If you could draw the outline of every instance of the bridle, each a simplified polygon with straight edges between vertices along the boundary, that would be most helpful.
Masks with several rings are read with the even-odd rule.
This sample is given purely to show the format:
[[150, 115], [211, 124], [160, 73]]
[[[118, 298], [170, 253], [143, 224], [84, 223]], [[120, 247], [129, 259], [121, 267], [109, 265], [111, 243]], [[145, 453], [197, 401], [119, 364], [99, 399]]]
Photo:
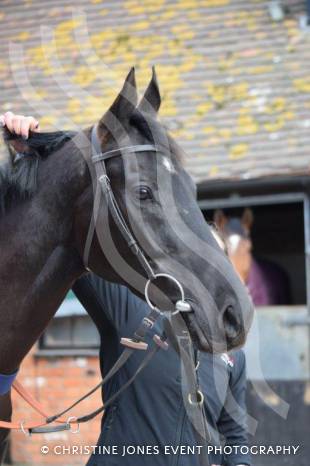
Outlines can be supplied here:
[[[83, 258], [85, 269], [89, 270], [88, 261], [91, 246], [96, 229], [101, 196], [103, 196], [108, 210], [129, 248], [137, 258], [144, 271], [147, 278], [144, 292], [146, 301], [150, 308], [149, 314], [143, 319], [132, 338], [122, 338], [120, 343], [124, 346], [124, 350], [113, 366], [105, 376], [100, 383], [66, 409], [53, 416], [47, 416], [42, 406], [15, 380], [12, 387], [38, 412], [46, 419], [40, 423], [13, 423], [0, 421], [0, 427], [11, 429], [20, 429], [25, 433], [46, 433], [64, 430], [72, 430], [71, 424], [79, 424], [89, 421], [103, 411], [119, 397], [121, 393], [129, 387], [154, 356], [160, 349], [167, 350], [169, 346], [167, 340], [167, 334], [174, 348], [180, 356], [184, 366], [188, 384], [188, 403], [192, 410], [199, 409], [199, 416], [203, 415], [203, 394], [199, 389], [196, 374], [198, 352], [194, 355], [190, 337], [183, 320], [179, 314], [192, 311], [190, 303], [186, 300], [183, 287], [179, 281], [171, 275], [166, 273], [155, 273], [149, 261], [134, 237], [129, 228], [114, 195], [106, 169], [105, 162], [112, 158], [120, 156], [124, 153], [151, 152], [157, 152], [156, 146], [151, 144], [134, 145], [108, 151], [102, 153], [97, 135], [97, 129], [95, 125], [91, 132], [91, 138], [92, 154], [91, 161], [95, 168], [97, 181], [94, 203], [93, 213], [86, 240]], [[62, 418], [65, 414], [106, 384], [125, 364], [133, 353], [137, 350], [148, 350], [148, 345], [145, 341], [146, 335], [158, 319], [164, 312], [156, 307], [151, 301], [149, 295], [149, 287], [159, 276], [172, 281], [177, 287], [180, 293], [180, 298], [175, 304], [175, 310], [170, 312], [170, 316], [165, 319], [165, 330], [162, 335], [154, 334], [153, 339], [154, 345], [144, 358], [131, 378], [99, 408], [87, 415], [79, 417]], [[201, 417], [199, 421], [200, 428], [205, 432], [201, 436], [205, 440], [209, 437]], [[54, 422], [59, 425], [49, 425]]]
[[92, 163], [95, 167], [96, 175], [100, 189], [96, 189], [95, 196], [93, 214], [89, 230], [86, 239], [83, 257], [84, 266], [88, 270], [88, 261], [90, 249], [95, 231], [99, 207], [99, 199], [102, 194], [106, 201], [107, 207], [119, 231], [122, 235], [129, 248], [137, 258], [144, 271], [149, 279], [155, 279], [155, 274], [150, 264], [136, 240], [132, 234], [125, 220], [117, 202], [110, 184], [110, 180], [107, 174], [105, 162], [113, 158], [121, 156], [125, 153], [152, 152], [157, 152], [156, 146], [151, 144], [146, 144], [127, 146], [105, 152], [102, 153], [99, 141], [97, 135], [97, 127], [95, 126], [91, 130]]

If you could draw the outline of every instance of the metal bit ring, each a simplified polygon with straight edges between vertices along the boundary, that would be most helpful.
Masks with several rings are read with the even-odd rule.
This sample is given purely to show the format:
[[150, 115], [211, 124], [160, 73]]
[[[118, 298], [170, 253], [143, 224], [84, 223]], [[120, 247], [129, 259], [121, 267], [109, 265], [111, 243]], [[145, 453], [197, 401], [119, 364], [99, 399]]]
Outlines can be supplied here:
[[144, 292], [146, 301], [150, 308], [156, 310], [160, 310], [155, 306], [154, 306], [149, 297], [149, 287], [152, 282], [153, 281], [157, 278], [160, 277], [164, 277], [171, 280], [179, 289], [181, 296], [181, 300], [185, 302], [185, 295], [183, 287], [179, 281], [175, 278], [169, 274], [165, 273], [159, 273], [154, 275], [154, 277], [150, 278], [147, 282], [145, 286], [145, 290]]

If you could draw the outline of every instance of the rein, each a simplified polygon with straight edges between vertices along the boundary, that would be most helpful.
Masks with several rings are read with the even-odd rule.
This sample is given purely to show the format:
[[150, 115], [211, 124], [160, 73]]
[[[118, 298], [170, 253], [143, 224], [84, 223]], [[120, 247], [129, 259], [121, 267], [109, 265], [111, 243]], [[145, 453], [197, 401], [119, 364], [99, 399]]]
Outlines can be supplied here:
[[[179, 314], [185, 312], [191, 312], [191, 307], [185, 296], [183, 287], [179, 281], [168, 273], [155, 273], [145, 255], [130, 230], [115, 198], [106, 169], [105, 161], [125, 153], [148, 152], [157, 152], [156, 146], [149, 144], [128, 146], [102, 153], [96, 132], [97, 128], [94, 126], [91, 133], [92, 161], [95, 167], [98, 181], [95, 192], [93, 213], [86, 240], [83, 258], [85, 268], [89, 271], [88, 264], [89, 255], [96, 228], [101, 196], [105, 199], [107, 207], [114, 221], [131, 251], [135, 254], [146, 275], [147, 279], [144, 292], [146, 301], [150, 308], [150, 312], [142, 321], [132, 338], [122, 338], [121, 343], [125, 348], [113, 366], [99, 384], [67, 408], [53, 416], [48, 416], [40, 403], [15, 380], [11, 386], [45, 419], [40, 423], [28, 423], [22, 422], [16, 423], [0, 421], [0, 428], [11, 429], [20, 429], [25, 433], [46, 433], [67, 430], [75, 433], [79, 431], [79, 424], [89, 421], [102, 412], [132, 384], [138, 375], [148, 364], [160, 349], [166, 350], [170, 347], [167, 342], [167, 334], [173, 346], [181, 358], [187, 384], [188, 395], [186, 401], [187, 411], [201, 442], [210, 438], [206, 428], [205, 418], [203, 408], [204, 398], [202, 393], [199, 389], [198, 380], [196, 374], [198, 353], [194, 354], [190, 336], [183, 320]], [[153, 304], [149, 297], [149, 285], [159, 277], [164, 277], [174, 283], [180, 291], [180, 298], [175, 304], [175, 310], [170, 312], [171, 316], [165, 319], [165, 332], [161, 335], [154, 334], [153, 339], [154, 345], [144, 358], [131, 378], [99, 408], [89, 414], [79, 417], [70, 416], [66, 419], [62, 417], [104, 385], [121, 369], [136, 350], [142, 350], [147, 351], [148, 345], [145, 341], [147, 333], [164, 313]], [[77, 428], [72, 430], [71, 424], [77, 424]], [[59, 425], [48, 425], [54, 422]], [[201, 464], [207, 465], [208, 461]]]

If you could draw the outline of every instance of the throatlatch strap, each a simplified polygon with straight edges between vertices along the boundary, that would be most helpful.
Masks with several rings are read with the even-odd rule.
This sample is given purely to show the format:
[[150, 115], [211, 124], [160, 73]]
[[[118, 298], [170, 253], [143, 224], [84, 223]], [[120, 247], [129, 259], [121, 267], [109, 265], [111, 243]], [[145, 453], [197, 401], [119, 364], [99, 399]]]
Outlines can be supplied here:
[[12, 386], [13, 383], [18, 373], [18, 370], [12, 374], [7, 375], [5, 374], [0, 374], [0, 395], [4, 395], [6, 394], [11, 390]]

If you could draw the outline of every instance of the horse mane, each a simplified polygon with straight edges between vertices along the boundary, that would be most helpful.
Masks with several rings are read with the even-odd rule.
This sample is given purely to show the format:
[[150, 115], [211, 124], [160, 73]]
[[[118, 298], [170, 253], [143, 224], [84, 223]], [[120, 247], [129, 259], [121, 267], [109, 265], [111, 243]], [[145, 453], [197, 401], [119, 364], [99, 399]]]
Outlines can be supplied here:
[[[0, 165], [0, 214], [2, 215], [14, 204], [19, 201], [32, 197], [37, 189], [37, 174], [40, 161], [62, 147], [65, 143], [73, 138], [76, 132], [63, 131], [40, 133], [31, 133], [29, 137], [26, 141], [21, 137], [11, 133], [5, 128], [3, 137], [8, 150], [8, 156], [4, 162]], [[25, 147], [25, 152], [19, 153], [13, 146], [13, 142]]]

